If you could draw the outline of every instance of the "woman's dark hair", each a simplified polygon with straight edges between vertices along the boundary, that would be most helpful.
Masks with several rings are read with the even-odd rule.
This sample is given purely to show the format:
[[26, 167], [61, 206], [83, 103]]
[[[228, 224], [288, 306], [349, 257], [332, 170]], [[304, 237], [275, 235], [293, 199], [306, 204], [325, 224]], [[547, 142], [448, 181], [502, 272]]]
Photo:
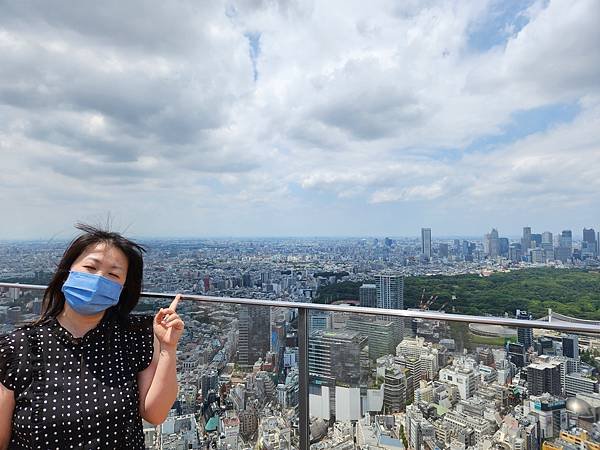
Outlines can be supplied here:
[[74, 226], [84, 233], [73, 240], [65, 251], [54, 275], [46, 289], [44, 295], [41, 315], [37, 323], [43, 323], [59, 314], [63, 309], [65, 301], [62, 287], [68, 276], [72, 265], [87, 248], [92, 245], [103, 244], [119, 249], [124, 253], [128, 261], [128, 267], [126, 279], [120, 297], [118, 304], [110, 308], [116, 312], [119, 318], [124, 321], [137, 304], [141, 293], [143, 274], [143, 260], [142, 255], [146, 250], [140, 245], [115, 232], [110, 232], [85, 224], [78, 223]]

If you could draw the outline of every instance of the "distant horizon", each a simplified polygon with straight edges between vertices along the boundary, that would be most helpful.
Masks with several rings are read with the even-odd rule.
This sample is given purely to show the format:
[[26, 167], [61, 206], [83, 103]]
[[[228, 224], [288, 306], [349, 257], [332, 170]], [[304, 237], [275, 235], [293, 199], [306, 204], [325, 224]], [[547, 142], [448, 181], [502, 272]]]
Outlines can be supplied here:
[[[397, 240], [403, 239], [420, 241], [421, 235], [377, 235], [373, 234], [357, 235], [254, 235], [211, 235], [201, 236], [197, 235], [181, 236], [174, 236], [130, 235], [125, 233], [123, 235], [133, 240], [145, 241], [158, 240], [156, 241], [199, 240], [245, 240], [294, 239], [355, 239], [359, 240], [364, 239], [377, 239], [382, 240], [386, 238]], [[22, 242], [26, 243], [43, 242], [55, 242], [59, 243], [68, 242], [74, 238], [77, 234], [76, 232], [73, 237], [55, 238], [45, 238], [41, 237], [33, 238], [0, 238], [0, 243], [7, 242]], [[438, 235], [434, 234], [432, 229], [432, 241], [460, 239], [458, 240], [483, 240], [484, 235], [488, 232], [479, 235], [475, 234], [463, 235]], [[500, 237], [516, 240], [520, 239], [523, 235], [505, 235], [500, 232]], [[573, 230], [573, 241], [577, 241], [582, 240], [583, 235], [579, 236]], [[560, 232], [552, 232], [555, 237]], [[541, 234], [536, 232], [532, 229], [532, 234]], [[592, 227], [597, 234], [598, 229]]]

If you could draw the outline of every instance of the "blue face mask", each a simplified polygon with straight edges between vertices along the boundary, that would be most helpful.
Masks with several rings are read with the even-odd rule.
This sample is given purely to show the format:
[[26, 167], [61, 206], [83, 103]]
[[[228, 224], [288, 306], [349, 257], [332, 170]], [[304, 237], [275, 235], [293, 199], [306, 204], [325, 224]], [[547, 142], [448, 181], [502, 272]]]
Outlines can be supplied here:
[[80, 272], [70, 271], [69, 275], [62, 288], [66, 301], [73, 310], [82, 315], [91, 315], [99, 313], [118, 303], [123, 286], [105, 277], [84, 272]]

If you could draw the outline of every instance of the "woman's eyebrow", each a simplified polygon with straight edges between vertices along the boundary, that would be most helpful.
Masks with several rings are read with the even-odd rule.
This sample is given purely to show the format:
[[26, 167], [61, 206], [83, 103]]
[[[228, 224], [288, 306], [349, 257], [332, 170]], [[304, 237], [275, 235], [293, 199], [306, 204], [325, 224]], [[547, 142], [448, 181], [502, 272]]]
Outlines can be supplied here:
[[[88, 259], [96, 263], [101, 263], [101, 261], [95, 257], [90, 255], [89, 255], [85, 257], [84, 260]], [[114, 263], [111, 267], [111, 269], [116, 269], [123, 270], [122, 266], [119, 266], [121, 265]]]

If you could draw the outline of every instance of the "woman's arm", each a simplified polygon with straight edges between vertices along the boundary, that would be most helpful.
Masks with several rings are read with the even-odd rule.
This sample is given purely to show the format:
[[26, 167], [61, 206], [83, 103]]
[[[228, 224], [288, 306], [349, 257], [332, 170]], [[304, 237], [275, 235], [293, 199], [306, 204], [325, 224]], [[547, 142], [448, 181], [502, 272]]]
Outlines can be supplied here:
[[179, 294], [167, 309], [160, 309], [153, 322], [154, 340], [154, 353], [152, 361], [149, 366], [138, 374], [139, 402], [140, 415], [149, 422], [155, 425], [162, 423], [166, 418], [177, 397], [178, 389], [176, 369], [176, 354], [177, 344], [183, 332], [184, 324], [175, 310], [181, 296]]
[[176, 376], [176, 348], [170, 349], [161, 349], [158, 339], [154, 337], [154, 355], [151, 364], [145, 369], [138, 373], [139, 401], [139, 408], [141, 417], [154, 425], [162, 423], [166, 418], [170, 409], [176, 400], [178, 391], [178, 386]]
[[14, 392], [8, 389], [0, 382], [0, 450], [7, 450], [10, 441], [12, 428], [12, 418], [15, 406]]

